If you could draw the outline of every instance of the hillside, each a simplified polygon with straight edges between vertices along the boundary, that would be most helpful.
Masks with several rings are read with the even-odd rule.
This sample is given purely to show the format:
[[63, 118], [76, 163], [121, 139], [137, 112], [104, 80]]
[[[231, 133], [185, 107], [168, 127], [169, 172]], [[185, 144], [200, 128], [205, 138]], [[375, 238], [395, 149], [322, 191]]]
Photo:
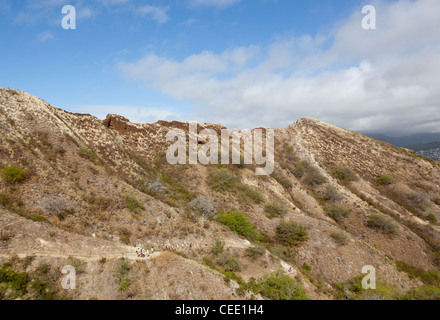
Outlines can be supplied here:
[[[188, 123], [160, 121], [152, 124], [136, 124], [121, 116], [109, 115], [103, 121], [86, 114], [72, 114], [21, 91], [0, 88], [0, 229], [0, 299], [39, 299], [50, 293], [49, 298], [82, 299], [274, 299], [282, 298], [339, 299], [392, 299], [402, 297], [439, 297], [440, 231], [437, 221], [440, 217], [440, 163], [420, 156], [411, 151], [309, 118], [302, 119], [287, 127], [275, 129], [275, 171], [269, 176], [255, 176], [255, 165], [169, 165], [164, 155], [170, 143], [164, 138], [170, 129], [178, 128], [188, 132]], [[360, 281], [362, 268], [367, 265], [375, 266], [379, 285], [374, 293], [354, 290]], [[61, 267], [68, 264], [78, 267], [77, 290], [66, 291], [61, 288]], [[137, 258], [135, 249], [155, 247], [155, 254], [145, 259]], [[13, 277], [1, 277], [2, 274], [26, 275], [28, 280], [18, 290]], [[218, 132], [225, 127], [218, 124], [201, 124], [198, 129], [210, 128]], [[275, 281], [296, 287], [269, 290]], [[36, 289], [36, 280], [44, 284], [44, 290]]]

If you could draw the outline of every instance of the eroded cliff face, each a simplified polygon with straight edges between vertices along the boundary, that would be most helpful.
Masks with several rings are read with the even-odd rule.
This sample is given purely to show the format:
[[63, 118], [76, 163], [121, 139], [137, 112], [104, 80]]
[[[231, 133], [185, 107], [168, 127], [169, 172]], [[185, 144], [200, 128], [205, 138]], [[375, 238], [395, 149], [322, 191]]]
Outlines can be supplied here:
[[[227, 285], [222, 283], [222, 260], [211, 251], [220, 238], [225, 244], [224, 260], [232, 257], [240, 265], [233, 271], [247, 281], [283, 269], [288, 275], [297, 279], [312, 299], [323, 299], [339, 297], [334, 284], [347, 281], [361, 274], [363, 266], [370, 265], [376, 268], [378, 277], [403, 293], [422, 284], [419, 279], [410, 277], [395, 266], [397, 261], [425, 270], [438, 270], [436, 252], [440, 251], [440, 234], [436, 219], [440, 218], [440, 165], [401, 148], [309, 118], [302, 119], [286, 128], [275, 129], [275, 171], [269, 176], [255, 176], [255, 165], [169, 165], [164, 157], [170, 142], [165, 141], [167, 132], [174, 128], [189, 132], [189, 123], [159, 121], [152, 124], [136, 124], [119, 115], [108, 115], [104, 121], [90, 115], [68, 113], [22, 91], [0, 89], [0, 169], [12, 166], [23, 169], [27, 176], [18, 183], [10, 183], [4, 177], [0, 182], [2, 218], [0, 222], [2, 232], [9, 234], [0, 249], [2, 260], [14, 252], [23, 256], [40, 252], [42, 256], [50, 254], [52, 264], [60, 264], [68, 255], [84, 256], [98, 247], [103, 249], [90, 255], [95, 258], [100, 254], [117, 264], [115, 253], [136, 259], [134, 246], [151, 245], [204, 244], [204, 250], [180, 249], [181, 258], [172, 253], [149, 258], [149, 271], [143, 275], [128, 297], [116, 290], [110, 267], [104, 269], [104, 275], [96, 275], [97, 262], [90, 261], [85, 274], [108, 283], [101, 289], [102, 296], [91, 287], [72, 298], [102, 297], [119, 298], [169, 298], [198, 299], [204, 294], [215, 299], [250, 297], [250, 291], [241, 296], [236, 293], [237, 284]], [[171, 269], [176, 258], [183, 267], [172, 271], [190, 282], [196, 294], [183, 290], [181, 283], [168, 277], [163, 278], [161, 295], [140, 290], [143, 281], [151, 282], [158, 266]], [[215, 213], [240, 211], [250, 218], [259, 237], [246, 239], [222, 224]], [[292, 245], [285, 244], [279, 234], [280, 223], [294, 221], [307, 229], [307, 238]], [[211, 282], [219, 280], [222, 294], [214, 294], [212, 286], [189, 274], [193, 272], [212, 274]], [[219, 134], [225, 126], [214, 124], [200, 124], [197, 130], [212, 129]], [[254, 260], [245, 249], [261, 246], [265, 252]], [[207, 261], [211, 261], [216, 271], [207, 268]], [[375, 220], [378, 215], [386, 220]], [[62, 252], [56, 249], [62, 245]]]

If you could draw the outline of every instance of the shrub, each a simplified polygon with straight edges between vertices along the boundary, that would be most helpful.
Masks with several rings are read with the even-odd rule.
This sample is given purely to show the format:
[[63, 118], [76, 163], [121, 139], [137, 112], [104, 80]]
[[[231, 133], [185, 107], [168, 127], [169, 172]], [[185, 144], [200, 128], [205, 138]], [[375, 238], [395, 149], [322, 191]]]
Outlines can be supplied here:
[[430, 199], [428, 195], [422, 192], [417, 192], [419, 193], [413, 192], [415, 193], [408, 194], [406, 198], [407, 198], [407, 200], [417, 208], [423, 210], [423, 212], [426, 208], [426, 206]]
[[77, 258], [70, 256], [68, 258], [68, 264], [74, 267], [77, 274], [81, 274], [85, 272], [86, 266], [86, 262], [83, 261]]
[[12, 166], [8, 166], [4, 168], [3, 168], [1, 172], [2, 177], [7, 183], [11, 184], [15, 184], [23, 182], [27, 178], [27, 174], [25, 170], [18, 167]]
[[261, 284], [261, 290], [260, 288], [261, 295], [269, 299], [276, 300], [308, 300], [306, 293], [296, 281], [288, 276], [282, 271], [279, 271], [268, 276]]
[[406, 264], [406, 263], [397, 260], [396, 265], [398, 269], [399, 270], [405, 272], [409, 275], [410, 278], [416, 278], [416, 277], [423, 281], [426, 285], [434, 285], [439, 286], [440, 284], [440, 276], [439, 272], [434, 270], [428, 271], [423, 270]]
[[380, 278], [376, 280], [376, 290], [364, 289], [362, 285], [362, 280], [366, 275], [360, 275], [343, 283], [336, 284], [335, 286], [339, 291], [339, 295], [343, 298], [350, 300], [394, 300], [400, 298], [400, 295], [396, 289], [389, 284], [381, 281]]
[[124, 228], [120, 228], [122, 229], [119, 229], [119, 233], [121, 241], [125, 244], [128, 245], [130, 244], [130, 239], [132, 234], [131, 233], [128, 229]]
[[243, 213], [239, 211], [231, 211], [233, 212], [221, 213], [217, 214], [217, 218], [219, 222], [228, 227], [233, 231], [240, 235], [252, 240], [257, 240], [261, 238], [261, 236], [255, 228], [252, 222], [249, 217], [248, 217]]
[[318, 169], [314, 168], [310, 169], [304, 181], [304, 182], [307, 186], [311, 186], [311, 187], [319, 185], [324, 183], [328, 180], [326, 178], [319, 173]]
[[56, 215], [61, 220], [65, 218], [67, 214], [72, 214], [74, 210], [73, 209], [73, 205], [70, 200], [66, 199], [66, 197], [60, 196], [50, 196], [45, 199], [44, 208], [47, 211], [51, 213]]
[[265, 213], [271, 218], [278, 217], [280, 217], [286, 214], [287, 213], [287, 209], [285, 208], [284, 204], [278, 201], [273, 201], [268, 203], [267, 203], [264, 208]]
[[235, 186], [238, 180], [238, 179], [232, 172], [227, 169], [221, 169], [216, 172], [215, 173], [210, 175], [208, 179], [208, 183], [213, 189], [221, 192], [225, 192], [228, 191]]
[[343, 168], [337, 168], [333, 170], [331, 172], [334, 177], [339, 180], [343, 182], [356, 181], [360, 180], [359, 179], [359, 178], [354, 171], [350, 168], [346, 167], [341, 167]]
[[430, 214], [427, 215], [426, 219], [430, 222], [434, 224], [438, 223], [437, 222], [437, 219], [435, 215], [430, 213]]
[[238, 259], [230, 255], [225, 254], [221, 256], [220, 256], [215, 262], [217, 266], [218, 266], [225, 272], [236, 272], [241, 270], [241, 265]]
[[382, 231], [387, 234], [391, 235], [397, 233], [398, 229], [397, 225], [389, 218], [384, 216], [385, 215], [377, 214], [373, 214], [368, 217], [367, 224], [369, 227], [377, 229]]
[[325, 191], [323, 192], [322, 199], [325, 201], [337, 201], [341, 198], [338, 192], [337, 188], [331, 185], [327, 185]]
[[285, 177], [279, 180], [279, 182], [285, 189], [289, 189], [292, 188], [293, 184], [291, 180]]
[[380, 175], [376, 180], [376, 185], [379, 186], [385, 186], [390, 185], [394, 182], [394, 178], [390, 175]]
[[193, 200], [188, 204], [193, 212], [206, 218], [210, 218], [214, 217], [216, 213], [216, 209], [212, 202], [210, 200], [203, 198], [198, 198]]
[[307, 229], [303, 226], [293, 221], [288, 222], [282, 222], [278, 225], [276, 233], [276, 238], [281, 244], [289, 246], [295, 246], [300, 244], [308, 239], [307, 234]]
[[309, 161], [305, 160], [302, 160], [296, 164], [293, 170], [291, 170], [292, 173], [295, 177], [300, 178], [304, 176], [304, 175], [312, 166]]
[[13, 201], [11, 197], [9, 195], [5, 194], [0, 194], [0, 206], [7, 208], [8, 208], [12, 205]]
[[131, 212], [135, 214], [137, 214], [141, 213], [144, 209], [144, 207], [142, 203], [135, 197], [131, 195], [125, 195], [124, 197], [125, 203], [125, 207]]
[[344, 245], [348, 244], [349, 240], [348, 236], [345, 233], [341, 232], [335, 232], [331, 234], [331, 236], [335, 241], [336, 242], [340, 245]]
[[403, 298], [403, 299], [410, 300], [421, 300], [425, 301], [430, 300], [436, 301], [440, 300], [440, 288], [436, 286], [422, 286], [422, 287], [415, 289], [412, 290], [406, 294]]
[[335, 220], [336, 222], [341, 223], [345, 217], [346, 218], [350, 213], [350, 210], [349, 210], [342, 206], [335, 204], [330, 204], [324, 208], [324, 210], [328, 216]]
[[114, 276], [115, 276], [117, 284], [119, 284], [119, 286], [118, 291], [122, 292], [127, 290], [131, 283], [131, 279], [128, 276], [128, 274], [131, 269], [131, 267], [129, 263], [126, 259], [122, 258], [121, 257], [118, 267]]
[[220, 240], [216, 240], [216, 241], [211, 250], [211, 253], [214, 255], [218, 255], [222, 253], [223, 253], [224, 249], [224, 242]]
[[91, 148], [87, 147], [81, 147], [78, 152], [79, 156], [92, 162], [93, 164], [98, 165], [102, 165], [102, 163], [99, 157], [98, 156]]
[[250, 259], [254, 261], [255, 261], [261, 257], [265, 253], [265, 249], [261, 247], [257, 246], [254, 246], [246, 248], [245, 253], [246, 256]]
[[248, 185], [246, 184], [240, 183], [238, 186], [238, 190], [245, 196], [253, 201], [258, 204], [263, 203], [264, 199], [263, 193], [261, 189], [255, 186]]
[[311, 271], [311, 266], [304, 262], [302, 268], [303, 269], [307, 271]]

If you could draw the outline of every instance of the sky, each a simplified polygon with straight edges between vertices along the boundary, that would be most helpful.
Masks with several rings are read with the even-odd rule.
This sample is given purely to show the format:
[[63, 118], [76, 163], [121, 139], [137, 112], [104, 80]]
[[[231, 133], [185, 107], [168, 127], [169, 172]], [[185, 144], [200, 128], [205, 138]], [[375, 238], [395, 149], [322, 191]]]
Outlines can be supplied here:
[[[22, 90], [39, 97], [55, 106], [72, 112], [89, 113], [103, 119], [108, 114], [120, 114], [137, 123], [148, 123], [164, 120], [190, 121], [220, 123], [230, 128], [248, 129], [258, 127], [277, 128], [287, 126], [304, 117], [311, 117], [351, 130], [370, 133], [382, 133], [395, 136], [424, 132], [440, 132], [440, 0], [118, 0], [0, 0], [0, 87]], [[361, 11], [366, 4], [374, 6], [376, 13], [376, 29], [363, 29], [362, 22], [367, 15]], [[62, 23], [68, 14], [61, 13], [65, 4], [74, 6], [76, 13], [75, 29], [64, 29]]]

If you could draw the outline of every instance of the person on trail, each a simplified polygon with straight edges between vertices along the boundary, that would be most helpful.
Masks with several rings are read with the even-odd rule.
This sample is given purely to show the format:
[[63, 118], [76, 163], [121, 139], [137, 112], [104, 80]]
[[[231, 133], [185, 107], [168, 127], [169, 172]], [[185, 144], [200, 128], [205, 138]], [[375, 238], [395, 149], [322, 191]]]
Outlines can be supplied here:
[[140, 248], [137, 248], [136, 253], [139, 258], [140, 255], [140, 250], [141, 252]]
[[151, 249], [151, 253], [152, 255], [154, 251], [154, 247], [152, 247]]

